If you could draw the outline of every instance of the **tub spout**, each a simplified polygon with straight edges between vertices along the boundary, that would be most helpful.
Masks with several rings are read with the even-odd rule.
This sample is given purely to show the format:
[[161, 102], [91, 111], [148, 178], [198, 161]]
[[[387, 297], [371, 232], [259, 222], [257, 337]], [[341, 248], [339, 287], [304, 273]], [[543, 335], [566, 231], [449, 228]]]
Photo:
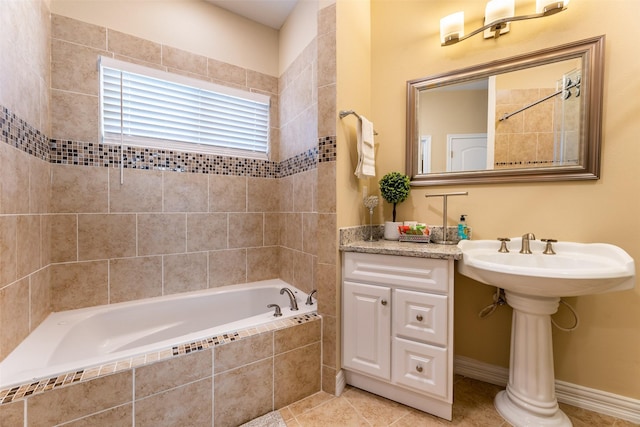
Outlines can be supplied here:
[[304, 304], [309, 305], [313, 305], [313, 298], [312, 300], [313, 295], [317, 293], [317, 289], [316, 291], [315, 289], [311, 291], [307, 297], [306, 303]]
[[279, 291], [282, 296], [285, 292], [288, 294], [290, 301], [290, 309], [293, 311], [297, 311], [298, 307], [297, 302], [295, 296], [292, 291], [288, 288], [283, 288]]
[[267, 305], [267, 308], [275, 308], [274, 317], [278, 317], [282, 316], [281, 309], [279, 305], [275, 304], [271, 304]]

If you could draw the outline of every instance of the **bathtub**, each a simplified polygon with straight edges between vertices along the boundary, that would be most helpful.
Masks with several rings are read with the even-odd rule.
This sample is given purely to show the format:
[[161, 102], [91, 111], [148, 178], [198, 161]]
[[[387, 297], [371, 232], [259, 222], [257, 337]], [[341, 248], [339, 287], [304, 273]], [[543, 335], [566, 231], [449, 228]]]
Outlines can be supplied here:
[[[290, 318], [311, 313], [317, 310], [317, 301], [313, 299], [314, 305], [305, 305], [306, 294], [300, 290], [279, 279], [269, 280], [134, 301], [52, 313], [11, 353], [0, 364], [0, 390], [58, 376], [65, 373], [76, 372], [117, 362], [164, 351], [175, 354], [181, 346], [215, 337], [228, 337], [232, 332], [256, 328], [268, 328], [271, 324], [285, 321]], [[288, 294], [280, 295], [280, 289], [287, 287], [295, 293], [299, 311], [291, 311]], [[278, 304], [282, 311], [282, 317], [274, 317], [274, 308], [267, 308], [267, 304]]]

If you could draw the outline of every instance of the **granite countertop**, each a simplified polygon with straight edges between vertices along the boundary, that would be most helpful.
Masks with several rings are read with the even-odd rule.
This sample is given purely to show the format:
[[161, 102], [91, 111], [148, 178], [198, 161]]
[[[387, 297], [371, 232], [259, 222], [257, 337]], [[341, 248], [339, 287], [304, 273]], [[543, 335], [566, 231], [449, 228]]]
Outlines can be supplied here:
[[402, 242], [383, 239], [383, 226], [374, 226], [373, 231], [374, 239], [379, 239], [372, 242], [368, 240], [370, 236], [371, 228], [368, 226], [357, 226], [355, 227], [346, 227], [340, 229], [340, 250], [344, 252], [355, 252], [417, 257], [437, 259], [452, 259], [456, 260], [461, 259], [462, 253], [457, 245], [447, 245], [428, 243], [424, 243]]

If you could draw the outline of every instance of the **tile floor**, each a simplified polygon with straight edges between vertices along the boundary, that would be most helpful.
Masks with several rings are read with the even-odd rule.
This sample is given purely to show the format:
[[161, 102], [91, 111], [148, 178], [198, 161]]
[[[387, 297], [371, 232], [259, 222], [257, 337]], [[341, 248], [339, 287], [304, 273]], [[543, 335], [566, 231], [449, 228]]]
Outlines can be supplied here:
[[[509, 425], [498, 414], [493, 405], [493, 399], [501, 387], [456, 375], [454, 386], [454, 397], [453, 418], [451, 422], [427, 414], [350, 386], [338, 397], [322, 392], [316, 394], [281, 409], [280, 413], [288, 427], [367, 427], [371, 426], [414, 427], [447, 426], [508, 427]], [[596, 426], [601, 427], [619, 427], [636, 426], [637, 424], [560, 403], [561, 408], [570, 417], [574, 427]]]

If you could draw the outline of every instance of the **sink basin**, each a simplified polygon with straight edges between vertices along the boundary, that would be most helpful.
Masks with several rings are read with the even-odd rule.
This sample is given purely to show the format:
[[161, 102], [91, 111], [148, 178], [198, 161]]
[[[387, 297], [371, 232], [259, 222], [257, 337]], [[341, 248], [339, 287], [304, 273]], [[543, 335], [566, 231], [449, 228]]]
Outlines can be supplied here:
[[598, 243], [588, 243], [558, 242], [553, 244], [556, 255], [544, 255], [545, 242], [530, 240], [531, 254], [519, 254], [522, 238], [513, 238], [507, 244], [510, 253], [499, 253], [500, 242], [496, 240], [462, 240], [458, 245], [464, 256], [458, 263], [458, 271], [462, 274], [483, 283], [506, 289], [510, 291], [533, 296], [558, 297], [566, 297], [593, 294], [632, 289], [635, 281], [635, 271], [634, 260], [622, 249], [614, 245]]

